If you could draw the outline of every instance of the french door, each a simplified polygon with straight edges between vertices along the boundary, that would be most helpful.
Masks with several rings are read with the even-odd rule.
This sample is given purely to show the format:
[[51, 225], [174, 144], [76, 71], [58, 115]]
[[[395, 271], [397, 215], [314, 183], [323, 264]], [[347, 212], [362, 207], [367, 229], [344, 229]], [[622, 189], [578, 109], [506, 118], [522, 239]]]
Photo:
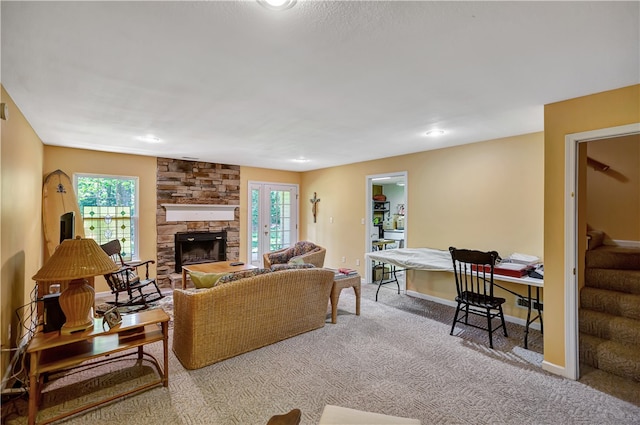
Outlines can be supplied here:
[[261, 267], [263, 254], [293, 245], [298, 240], [298, 185], [249, 182], [249, 204], [250, 208], [249, 221], [249, 262], [253, 265]]

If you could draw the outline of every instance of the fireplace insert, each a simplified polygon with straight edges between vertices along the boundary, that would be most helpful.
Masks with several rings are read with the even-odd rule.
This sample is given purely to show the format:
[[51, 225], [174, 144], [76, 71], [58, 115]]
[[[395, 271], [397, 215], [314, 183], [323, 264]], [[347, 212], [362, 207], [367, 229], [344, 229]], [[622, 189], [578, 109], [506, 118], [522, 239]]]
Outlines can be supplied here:
[[175, 268], [178, 273], [182, 271], [182, 266], [185, 265], [222, 261], [226, 261], [226, 244], [227, 236], [225, 230], [220, 232], [180, 232], [175, 234]]

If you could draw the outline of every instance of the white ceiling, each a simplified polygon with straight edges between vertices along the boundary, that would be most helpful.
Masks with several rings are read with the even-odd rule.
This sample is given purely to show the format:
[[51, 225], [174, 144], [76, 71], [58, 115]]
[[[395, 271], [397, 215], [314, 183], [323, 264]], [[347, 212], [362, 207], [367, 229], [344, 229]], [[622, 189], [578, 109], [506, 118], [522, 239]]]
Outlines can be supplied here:
[[[241, 1], [157, 2], [1, 2], [1, 81], [44, 144], [118, 152], [301, 171], [481, 141], [543, 130], [543, 104], [640, 83], [640, 2], [477, 2], [319, 1], [299, 0], [293, 8], [279, 12], [265, 9], [254, 0]], [[438, 139], [425, 138], [424, 133], [434, 127], [448, 131]], [[135, 138], [150, 133], [163, 140], [151, 145]], [[292, 161], [300, 156], [311, 160], [303, 164]]]

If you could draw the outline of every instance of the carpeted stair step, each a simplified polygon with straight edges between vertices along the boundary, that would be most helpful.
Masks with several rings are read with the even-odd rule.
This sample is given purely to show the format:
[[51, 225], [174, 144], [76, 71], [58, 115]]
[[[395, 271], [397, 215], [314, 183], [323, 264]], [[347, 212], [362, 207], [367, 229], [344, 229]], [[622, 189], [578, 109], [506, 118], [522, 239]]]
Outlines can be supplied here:
[[617, 342], [603, 339], [590, 335], [581, 332], [579, 336], [579, 343], [580, 361], [588, 365], [619, 376], [630, 378], [637, 382], [640, 382], [640, 351], [636, 346], [631, 348]]
[[640, 353], [640, 321], [587, 309], [581, 308], [578, 315], [580, 332], [600, 338], [614, 341], [633, 348]]
[[588, 287], [606, 289], [621, 292], [636, 294], [640, 295], [640, 270], [622, 270], [614, 269], [592, 268], [585, 268], [585, 285]]
[[586, 267], [591, 268], [602, 268], [635, 270], [640, 270], [640, 249], [615, 246], [602, 246], [595, 249], [586, 251]]
[[640, 320], [640, 295], [626, 293], [602, 289], [588, 287], [584, 287], [580, 292], [580, 304], [581, 308], [592, 310], [637, 320]]

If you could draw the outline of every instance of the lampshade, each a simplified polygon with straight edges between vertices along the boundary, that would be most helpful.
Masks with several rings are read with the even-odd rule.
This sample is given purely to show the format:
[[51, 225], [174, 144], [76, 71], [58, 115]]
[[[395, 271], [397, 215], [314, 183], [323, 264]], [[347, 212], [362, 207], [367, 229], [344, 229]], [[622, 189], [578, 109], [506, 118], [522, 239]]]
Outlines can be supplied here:
[[70, 334], [74, 332], [82, 331], [94, 327], [94, 322], [91, 313], [91, 307], [95, 301], [95, 293], [93, 288], [86, 284], [85, 279], [91, 277], [116, 271], [118, 267], [114, 262], [93, 239], [83, 239], [79, 237], [75, 239], [64, 240], [57, 248], [45, 264], [32, 279], [39, 282], [56, 281], [70, 281], [68, 287], [59, 295], [59, 304], [67, 320], [59, 331], [63, 334]]
[[83, 239], [79, 237], [75, 239], [64, 240], [56, 249], [53, 254], [39, 271], [31, 279], [42, 282], [55, 281], [65, 281], [91, 277], [106, 274], [117, 270], [118, 268], [114, 262], [93, 239]]

